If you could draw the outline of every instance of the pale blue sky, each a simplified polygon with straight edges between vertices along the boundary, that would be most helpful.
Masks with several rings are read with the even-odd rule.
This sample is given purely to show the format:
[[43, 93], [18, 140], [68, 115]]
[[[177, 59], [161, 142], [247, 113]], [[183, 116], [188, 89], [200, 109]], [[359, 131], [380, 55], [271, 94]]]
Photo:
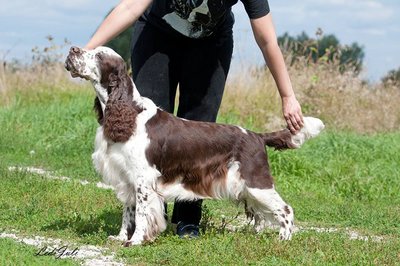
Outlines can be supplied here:
[[[366, 53], [365, 62], [366, 72], [364, 76], [372, 80], [377, 80], [389, 70], [400, 67], [400, 0], [303, 0], [299, 1], [279, 0], [269, 0], [271, 9], [278, 35], [288, 32], [292, 35], [296, 35], [304, 31], [312, 37], [319, 26], [325, 33], [336, 35], [343, 44], [349, 44], [356, 42], [363, 46]], [[13, 1], [0, 0], [0, 58], [10, 59], [15, 58], [26, 60], [30, 57], [32, 47], [46, 45], [45, 35], [53, 35], [60, 44], [65, 37], [75, 45], [84, 45], [109, 10], [120, 1], [70, 0], [66, 1], [42, 0], [29, 1], [25, 0]], [[262, 57], [253, 39], [247, 16], [240, 1], [234, 8], [236, 20], [234, 32], [235, 36], [235, 42], [234, 59], [232, 63], [233, 69], [244, 64], [262, 64]]]

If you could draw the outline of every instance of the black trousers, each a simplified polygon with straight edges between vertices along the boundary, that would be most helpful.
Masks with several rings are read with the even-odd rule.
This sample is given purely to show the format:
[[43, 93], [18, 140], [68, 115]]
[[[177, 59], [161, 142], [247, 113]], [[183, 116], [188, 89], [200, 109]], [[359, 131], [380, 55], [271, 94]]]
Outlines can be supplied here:
[[[179, 84], [179, 103], [177, 107], [177, 116], [191, 120], [215, 122], [220, 105], [232, 56], [233, 44], [232, 30], [223, 31], [205, 39], [192, 39], [176, 34], [165, 32], [144, 21], [137, 21], [134, 27], [132, 39], [132, 51], [131, 56], [133, 79], [141, 95], [151, 99], [164, 110], [173, 113], [175, 109], [175, 100], [177, 89]], [[172, 223], [184, 222], [198, 225], [201, 218], [201, 200], [193, 202], [175, 202], [172, 218]]]

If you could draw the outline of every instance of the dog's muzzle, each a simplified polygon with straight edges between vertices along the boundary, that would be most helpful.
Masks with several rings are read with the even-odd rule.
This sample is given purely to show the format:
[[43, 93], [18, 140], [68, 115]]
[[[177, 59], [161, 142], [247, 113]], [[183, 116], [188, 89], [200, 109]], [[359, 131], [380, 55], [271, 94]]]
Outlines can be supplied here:
[[74, 46], [72, 47], [71, 47], [68, 55], [66, 60], [64, 64], [65, 69], [70, 72], [70, 73], [73, 78], [81, 76], [79, 74], [79, 73], [76, 68], [74, 62], [76, 61], [76, 57], [81, 55], [82, 54], [82, 50], [79, 48]]

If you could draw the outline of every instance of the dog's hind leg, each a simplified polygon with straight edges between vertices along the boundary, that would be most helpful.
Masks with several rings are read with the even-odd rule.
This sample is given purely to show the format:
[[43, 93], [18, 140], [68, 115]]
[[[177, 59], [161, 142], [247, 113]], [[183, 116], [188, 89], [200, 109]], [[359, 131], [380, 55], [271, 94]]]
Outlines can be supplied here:
[[[269, 189], [247, 188], [247, 197], [246, 201], [248, 210], [253, 212], [258, 221], [256, 221], [256, 227], [259, 227], [261, 223], [260, 219], [265, 219], [268, 225], [268, 219], [272, 214], [274, 218], [279, 225], [280, 226], [279, 237], [282, 240], [290, 240], [293, 229], [294, 223], [294, 216], [293, 209], [289, 205], [284, 202], [274, 188]], [[259, 231], [260, 227], [255, 229]]]

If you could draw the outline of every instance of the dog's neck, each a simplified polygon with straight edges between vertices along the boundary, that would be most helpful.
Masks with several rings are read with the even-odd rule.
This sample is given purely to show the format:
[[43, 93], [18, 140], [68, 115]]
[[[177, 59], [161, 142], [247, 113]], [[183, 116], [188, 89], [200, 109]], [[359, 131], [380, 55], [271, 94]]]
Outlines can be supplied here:
[[138, 103], [138, 104], [142, 104], [142, 98], [140, 94], [135, 85], [135, 84], [131, 78], [130, 79], [132, 83], [133, 91], [132, 100]]
[[104, 113], [107, 101], [108, 101], [108, 94], [106, 89], [102, 86], [100, 82], [94, 81], [92, 81], [92, 84], [95, 89], [95, 91], [96, 95], [99, 100], [101, 107], [103, 115], [104, 115]]

